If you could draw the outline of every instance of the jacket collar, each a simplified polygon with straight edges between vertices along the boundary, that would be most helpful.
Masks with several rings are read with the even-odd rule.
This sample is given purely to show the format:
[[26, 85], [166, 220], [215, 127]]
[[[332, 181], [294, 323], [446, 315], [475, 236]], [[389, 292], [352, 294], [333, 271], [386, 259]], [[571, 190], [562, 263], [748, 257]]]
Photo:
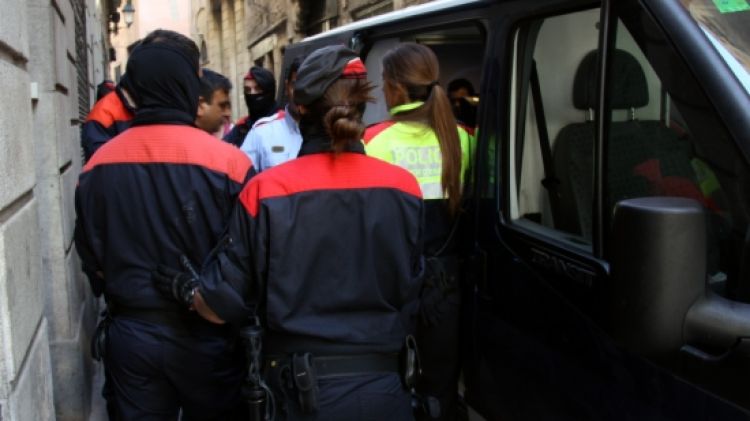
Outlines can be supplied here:
[[399, 105], [392, 107], [389, 111], [390, 114], [393, 115], [414, 110], [424, 105], [424, 101], [414, 101], [416, 102], [407, 103]]
[[[320, 153], [329, 153], [333, 152], [330, 139], [327, 135], [310, 135], [303, 137], [303, 142], [299, 152], [298, 157]], [[365, 154], [364, 144], [360, 141], [355, 143], [351, 143], [345, 148], [343, 152]]]

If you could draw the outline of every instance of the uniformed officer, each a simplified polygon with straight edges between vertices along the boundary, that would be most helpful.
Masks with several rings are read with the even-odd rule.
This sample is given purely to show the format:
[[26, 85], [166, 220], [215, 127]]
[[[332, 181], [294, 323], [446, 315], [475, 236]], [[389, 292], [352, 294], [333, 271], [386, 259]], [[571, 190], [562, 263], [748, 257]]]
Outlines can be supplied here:
[[453, 420], [456, 416], [457, 389], [460, 366], [458, 357], [460, 296], [455, 235], [461, 199], [463, 175], [469, 165], [470, 137], [466, 130], [456, 124], [447, 94], [438, 83], [439, 71], [437, 57], [428, 47], [413, 43], [402, 43], [383, 57], [384, 96], [393, 119], [368, 127], [364, 136], [367, 154], [400, 166], [412, 172], [419, 181], [426, 204], [425, 269], [425, 287], [422, 293], [417, 335], [423, 371], [418, 390], [424, 394], [437, 397], [441, 404], [442, 419]]
[[133, 102], [129, 92], [130, 87], [128, 75], [126, 73], [117, 85], [96, 102], [86, 118], [81, 131], [81, 144], [84, 154], [84, 162], [88, 161], [98, 148], [129, 127], [135, 111]]
[[285, 86], [288, 103], [284, 109], [271, 116], [262, 118], [255, 123], [242, 144], [241, 150], [249, 156], [257, 172], [261, 172], [274, 166], [292, 159], [296, 158], [302, 143], [302, 138], [298, 127], [299, 113], [293, 98], [293, 91], [298, 69], [301, 63], [301, 57], [297, 57], [291, 64], [287, 72]]
[[254, 124], [260, 119], [271, 115], [277, 112], [278, 108], [275, 100], [276, 86], [276, 82], [273, 75], [270, 71], [259, 66], [252, 66], [243, 79], [243, 88], [245, 101], [248, 109], [248, 115], [237, 121], [232, 129], [224, 138], [224, 140], [238, 147], [240, 147]]
[[[243, 190], [229, 227], [229, 242], [214, 261], [204, 267], [195, 292], [212, 311], [196, 306], [197, 310], [211, 319], [243, 324], [256, 314], [267, 330], [263, 346], [266, 357], [266, 379], [273, 387], [282, 419], [337, 420], [375, 419], [396, 421], [413, 419], [409, 396], [400, 379], [397, 355], [411, 329], [420, 283], [423, 203], [416, 179], [402, 168], [366, 156], [360, 139], [364, 128], [361, 118], [372, 87], [366, 80], [366, 69], [356, 54], [340, 45], [315, 50], [300, 66], [294, 95], [301, 112], [300, 129], [304, 141], [298, 158], [258, 174]], [[154, 280], [165, 290], [179, 290], [183, 284], [196, 282], [189, 274], [162, 267]]]
[[[76, 246], [93, 286], [103, 289], [112, 317], [107, 333], [105, 362], [114, 396], [115, 409], [120, 420], [176, 420], [180, 411], [185, 420], [229, 420], [240, 406], [240, 391], [245, 365], [242, 349], [233, 346], [235, 334], [229, 327], [212, 324], [162, 296], [150, 279], [159, 261], [177, 265], [182, 254], [195, 263], [204, 260], [220, 237], [239, 193], [251, 174], [251, 162], [239, 150], [194, 127], [199, 95], [199, 51], [193, 40], [168, 30], [170, 36], [160, 42], [136, 47], [129, 58], [127, 72], [131, 79], [137, 110], [131, 128], [102, 146], [83, 169], [76, 192]], [[187, 289], [180, 292], [187, 301], [192, 300]]]

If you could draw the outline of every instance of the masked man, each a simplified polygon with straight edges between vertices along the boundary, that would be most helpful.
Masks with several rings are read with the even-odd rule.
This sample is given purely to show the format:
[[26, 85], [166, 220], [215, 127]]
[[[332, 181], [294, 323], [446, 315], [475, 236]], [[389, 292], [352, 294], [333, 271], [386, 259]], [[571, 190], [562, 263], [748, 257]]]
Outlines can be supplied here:
[[275, 100], [276, 83], [273, 75], [270, 71], [258, 66], [253, 66], [245, 76], [243, 84], [244, 93], [246, 104], [248, 108], [249, 115], [239, 120], [233, 129], [224, 138], [224, 140], [235, 145], [240, 148], [248, 133], [255, 123], [261, 118], [269, 116], [277, 111], [277, 106]]

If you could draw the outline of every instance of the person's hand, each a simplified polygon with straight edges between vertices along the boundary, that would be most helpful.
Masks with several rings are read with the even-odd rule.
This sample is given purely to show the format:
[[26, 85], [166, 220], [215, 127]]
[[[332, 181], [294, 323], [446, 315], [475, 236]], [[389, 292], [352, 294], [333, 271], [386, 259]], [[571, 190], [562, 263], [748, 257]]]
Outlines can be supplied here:
[[192, 274], [176, 270], [160, 264], [157, 269], [152, 274], [152, 279], [156, 288], [166, 297], [175, 300], [188, 309], [192, 309], [194, 295], [199, 283], [198, 279]]

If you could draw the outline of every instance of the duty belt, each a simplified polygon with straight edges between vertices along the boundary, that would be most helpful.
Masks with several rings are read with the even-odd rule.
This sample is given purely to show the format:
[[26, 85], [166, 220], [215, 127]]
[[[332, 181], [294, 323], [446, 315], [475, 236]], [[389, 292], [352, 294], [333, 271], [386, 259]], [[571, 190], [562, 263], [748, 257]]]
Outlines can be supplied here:
[[301, 411], [305, 414], [311, 414], [318, 410], [319, 404], [319, 387], [317, 382], [321, 379], [360, 375], [368, 373], [399, 373], [399, 363], [398, 354], [369, 354], [315, 357], [310, 353], [295, 353], [276, 358], [271, 355], [266, 361], [266, 374], [274, 373], [273, 378], [277, 379], [285, 396], [295, 396]]
[[225, 336], [232, 333], [231, 328], [228, 324], [224, 325], [219, 325], [213, 324], [203, 319], [195, 313], [181, 310], [167, 309], [154, 309], [140, 308], [118, 305], [110, 302], [108, 305], [108, 310], [113, 319], [122, 318], [133, 319], [157, 325], [169, 327], [180, 331], [220, 336]]
[[[310, 361], [317, 379], [358, 375], [368, 373], [400, 373], [400, 367], [399, 356], [396, 352], [389, 354], [374, 354], [354, 355], [332, 356], [311, 356]], [[269, 356], [266, 360], [266, 367], [272, 369], [276, 369], [289, 364], [293, 357], [287, 356]]]

